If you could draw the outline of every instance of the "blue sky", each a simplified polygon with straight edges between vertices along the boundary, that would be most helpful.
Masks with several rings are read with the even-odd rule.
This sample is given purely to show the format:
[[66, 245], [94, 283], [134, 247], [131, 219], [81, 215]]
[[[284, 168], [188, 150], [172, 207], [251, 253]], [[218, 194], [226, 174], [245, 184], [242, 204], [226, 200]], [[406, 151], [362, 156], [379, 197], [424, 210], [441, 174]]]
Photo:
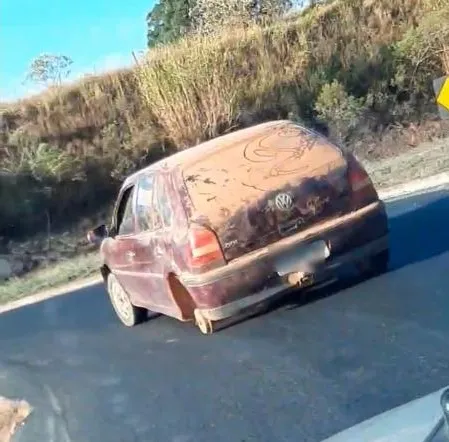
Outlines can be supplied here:
[[88, 0], [0, 0], [0, 101], [8, 101], [37, 92], [38, 88], [31, 84], [22, 84], [29, 65], [34, 58], [44, 52], [70, 56], [73, 61], [71, 78], [77, 78], [84, 74], [97, 73], [132, 64], [131, 52], [146, 49], [146, 26], [145, 17], [154, 4], [156, 0], [130, 0], [126, 1]]

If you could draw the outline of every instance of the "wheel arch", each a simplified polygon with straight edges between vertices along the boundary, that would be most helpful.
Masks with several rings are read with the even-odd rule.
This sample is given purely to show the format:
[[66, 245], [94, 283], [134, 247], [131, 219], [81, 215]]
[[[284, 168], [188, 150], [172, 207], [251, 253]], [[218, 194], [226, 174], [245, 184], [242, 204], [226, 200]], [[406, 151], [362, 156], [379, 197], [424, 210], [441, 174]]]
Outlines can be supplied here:
[[106, 265], [108, 264], [103, 264], [100, 269], [101, 275], [105, 283], [107, 282], [107, 278], [108, 276], [111, 272], [110, 268]]
[[194, 312], [196, 305], [190, 293], [184, 285], [180, 281], [177, 275], [173, 273], [169, 273], [167, 277], [167, 281], [168, 285], [171, 295], [181, 314], [181, 319], [185, 321], [192, 320], [194, 319]]

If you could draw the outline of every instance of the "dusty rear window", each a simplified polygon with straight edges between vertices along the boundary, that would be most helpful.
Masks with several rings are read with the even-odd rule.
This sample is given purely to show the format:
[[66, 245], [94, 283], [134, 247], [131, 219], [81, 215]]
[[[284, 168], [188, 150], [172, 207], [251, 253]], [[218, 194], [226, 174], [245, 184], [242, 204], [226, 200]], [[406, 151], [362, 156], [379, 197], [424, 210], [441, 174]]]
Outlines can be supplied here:
[[281, 188], [287, 184], [294, 185], [306, 177], [326, 174], [333, 168], [345, 163], [338, 150], [326, 142], [324, 138], [300, 127], [290, 124], [283, 124], [268, 128], [253, 137], [215, 151], [185, 168], [183, 172], [184, 179], [194, 206], [198, 212], [209, 217], [211, 221], [228, 217], [243, 205], [262, 197], [265, 192]]

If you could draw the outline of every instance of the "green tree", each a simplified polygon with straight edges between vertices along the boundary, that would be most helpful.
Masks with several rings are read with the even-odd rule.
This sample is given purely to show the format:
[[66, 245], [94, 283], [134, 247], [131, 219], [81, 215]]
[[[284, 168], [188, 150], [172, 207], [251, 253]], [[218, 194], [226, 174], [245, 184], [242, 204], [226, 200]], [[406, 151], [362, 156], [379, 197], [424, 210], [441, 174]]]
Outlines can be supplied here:
[[158, 44], [163, 44], [171, 42], [183, 36], [189, 31], [191, 23], [190, 18], [190, 10], [194, 7], [195, 0], [160, 0], [147, 15], [147, 44], [150, 49]]
[[161, 44], [170, 43], [192, 31], [203, 33], [210, 33], [224, 26], [231, 26], [235, 24], [261, 22], [281, 16], [299, 0], [160, 0], [147, 15], [147, 43], [149, 48]]
[[47, 85], [60, 85], [65, 78], [67, 78], [70, 73], [70, 67], [73, 63], [72, 59], [68, 56], [43, 53], [34, 59], [31, 64], [27, 75], [27, 79], [37, 83], [43, 83]]
[[284, 15], [293, 5], [293, 0], [196, 0], [195, 4], [190, 14], [195, 31], [204, 34], [209, 34], [219, 32], [224, 27], [228, 28], [237, 25], [249, 25], [253, 23], [265, 24]]

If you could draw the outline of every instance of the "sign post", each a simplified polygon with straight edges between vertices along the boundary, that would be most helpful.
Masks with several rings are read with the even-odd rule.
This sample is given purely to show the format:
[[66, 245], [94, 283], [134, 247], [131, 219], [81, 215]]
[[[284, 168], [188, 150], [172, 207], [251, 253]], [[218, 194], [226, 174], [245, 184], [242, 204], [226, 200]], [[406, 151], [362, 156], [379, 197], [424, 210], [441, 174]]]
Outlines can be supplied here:
[[449, 119], [449, 76], [443, 76], [433, 81], [433, 87], [436, 97], [436, 99], [440, 116], [443, 119]]

